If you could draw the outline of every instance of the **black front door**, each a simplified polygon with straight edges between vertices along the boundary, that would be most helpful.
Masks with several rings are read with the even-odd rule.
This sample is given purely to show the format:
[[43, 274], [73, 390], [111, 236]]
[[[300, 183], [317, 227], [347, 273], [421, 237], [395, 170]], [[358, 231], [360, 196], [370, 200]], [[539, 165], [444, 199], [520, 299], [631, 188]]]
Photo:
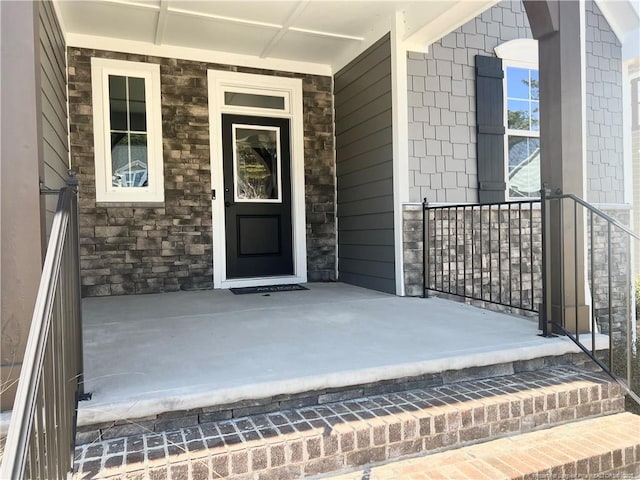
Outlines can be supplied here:
[[226, 248], [226, 270], [228, 279], [285, 275], [293, 275], [290, 155], [290, 120], [281, 118], [271, 118], [236, 115], [222, 115]]

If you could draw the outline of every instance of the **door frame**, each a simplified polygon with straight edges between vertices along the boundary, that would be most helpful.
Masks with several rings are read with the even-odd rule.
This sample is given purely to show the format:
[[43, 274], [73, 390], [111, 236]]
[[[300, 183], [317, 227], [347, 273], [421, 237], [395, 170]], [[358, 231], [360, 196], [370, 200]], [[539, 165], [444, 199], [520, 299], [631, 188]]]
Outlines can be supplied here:
[[[251, 286], [274, 285], [292, 283], [305, 283], [307, 279], [306, 226], [304, 167], [304, 138], [303, 115], [302, 80], [293, 78], [222, 71], [210, 69], [207, 73], [208, 81], [211, 175], [211, 188], [216, 192], [215, 199], [212, 198], [212, 227], [214, 288], [218, 289]], [[223, 161], [222, 114], [236, 114], [260, 117], [274, 117], [290, 119], [291, 161], [291, 182], [293, 253], [294, 275], [228, 279], [226, 269], [226, 246]], [[225, 92], [233, 92], [284, 97], [284, 106], [283, 110], [267, 108], [225, 105]]]

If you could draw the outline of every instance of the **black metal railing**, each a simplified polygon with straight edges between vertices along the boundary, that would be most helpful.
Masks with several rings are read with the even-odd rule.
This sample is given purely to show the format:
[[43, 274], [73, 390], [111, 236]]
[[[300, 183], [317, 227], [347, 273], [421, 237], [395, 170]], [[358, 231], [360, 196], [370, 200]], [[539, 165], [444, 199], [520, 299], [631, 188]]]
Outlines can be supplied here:
[[[574, 287], [572, 299], [563, 294], [559, 307], [560, 312], [574, 311], [573, 315], [562, 318], [552, 314], [550, 291], [545, 288], [544, 315], [553, 331], [566, 335], [601, 368], [620, 384], [629, 397], [640, 406], [640, 356], [633, 319], [634, 313], [633, 304], [635, 295], [631, 265], [631, 242], [640, 240], [640, 236], [616, 219], [573, 194], [551, 193], [543, 189], [541, 193], [544, 207], [543, 222], [547, 226], [546, 232], [555, 230], [560, 237], [560, 244], [569, 248], [559, 248], [559, 265], [573, 265], [573, 271], [567, 273], [574, 277], [573, 285], [579, 285], [580, 276], [586, 277], [588, 295]], [[589, 307], [588, 334], [584, 335], [584, 327], [577, 308], [584, 296]], [[597, 333], [607, 334], [606, 354], [603, 359], [597, 353], [603, 347], [597, 343]], [[545, 236], [544, 252], [550, 250], [550, 235]], [[553, 220], [549, 214], [552, 207], [556, 207], [557, 214]], [[581, 237], [586, 238], [586, 248], [581, 248], [582, 242]], [[583, 259], [580, 250], [586, 253]], [[573, 308], [567, 309], [568, 302]]]
[[78, 395], [82, 387], [82, 361], [79, 252], [77, 213], [77, 193], [73, 176], [68, 186], [59, 191], [44, 190], [43, 193], [59, 193], [57, 208], [53, 221], [35, 306], [0, 467], [0, 479], [15, 479], [30, 478], [47, 479], [68, 479], [73, 468], [73, 455]]
[[[619, 382], [632, 399], [640, 405], [640, 397], [631, 390], [640, 388], [640, 354], [632, 320], [634, 295], [631, 267], [631, 241], [640, 237], [621, 222], [574, 195], [548, 192], [542, 189], [540, 199], [481, 204], [429, 205], [425, 199], [423, 206], [423, 227], [424, 295], [442, 294], [521, 313], [538, 314], [540, 329], [545, 337], [560, 333], [568, 336], [606, 372]], [[585, 327], [580, 324], [579, 306], [582, 301], [587, 310], [589, 335], [579, 334]], [[552, 304], [550, 281], [562, 284], [563, 295]], [[562, 273], [550, 279], [550, 268], [552, 260], [562, 266]], [[558, 255], [550, 258], [552, 238], [555, 234], [555, 245], [561, 245]], [[607, 334], [608, 345], [603, 347], [601, 333]], [[605, 359], [598, 355], [597, 350], [607, 350]]]
[[501, 306], [506, 308], [537, 313], [539, 304], [542, 300], [541, 258], [542, 246], [542, 229], [539, 200], [528, 200], [482, 204], [466, 204], [439, 206], [430, 206], [425, 200], [423, 207], [423, 239], [425, 247], [424, 262], [424, 285], [425, 297], [431, 292], [462, 297], [467, 299]]

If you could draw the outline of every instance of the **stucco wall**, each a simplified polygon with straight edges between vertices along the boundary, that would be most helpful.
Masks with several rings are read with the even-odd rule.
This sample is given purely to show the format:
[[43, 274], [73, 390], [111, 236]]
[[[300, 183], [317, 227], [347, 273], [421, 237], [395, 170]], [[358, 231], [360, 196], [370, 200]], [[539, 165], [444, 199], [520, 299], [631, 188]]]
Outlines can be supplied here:
[[[431, 202], [477, 202], [476, 120], [475, 115], [475, 54], [495, 56], [493, 49], [498, 45], [517, 38], [531, 38], [527, 16], [520, 1], [505, 1], [495, 6], [430, 46], [428, 54], [410, 52], [408, 60], [409, 152], [409, 174], [410, 202], [420, 201], [425, 197]], [[587, 199], [593, 202], [621, 203], [623, 199], [622, 100], [621, 46], [594, 2], [587, 1], [586, 13], [587, 149]]]
[[[212, 232], [207, 74], [208, 69], [229, 70], [272, 75], [276, 73], [176, 59], [153, 57], [75, 48], [69, 48], [69, 74], [70, 123], [72, 166], [77, 170], [80, 184], [80, 209], [82, 288], [84, 296], [147, 293], [213, 287]], [[99, 57], [160, 64], [165, 195], [164, 205], [151, 207], [139, 204], [101, 205], [95, 203], [95, 169], [93, 153], [93, 129], [90, 57]], [[333, 155], [333, 120], [332, 81], [330, 77], [277, 73], [281, 76], [303, 78], [306, 216], [308, 274], [310, 281], [335, 279], [335, 167]]]

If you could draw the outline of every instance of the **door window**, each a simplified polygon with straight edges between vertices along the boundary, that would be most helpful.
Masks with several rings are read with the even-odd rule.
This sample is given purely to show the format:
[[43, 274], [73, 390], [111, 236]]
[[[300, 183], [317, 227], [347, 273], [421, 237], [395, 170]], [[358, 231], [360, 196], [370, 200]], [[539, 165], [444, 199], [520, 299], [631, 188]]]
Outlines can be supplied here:
[[280, 135], [278, 127], [274, 127], [250, 125], [233, 125], [233, 145], [234, 189], [236, 202], [258, 202], [281, 203], [281, 174]]

